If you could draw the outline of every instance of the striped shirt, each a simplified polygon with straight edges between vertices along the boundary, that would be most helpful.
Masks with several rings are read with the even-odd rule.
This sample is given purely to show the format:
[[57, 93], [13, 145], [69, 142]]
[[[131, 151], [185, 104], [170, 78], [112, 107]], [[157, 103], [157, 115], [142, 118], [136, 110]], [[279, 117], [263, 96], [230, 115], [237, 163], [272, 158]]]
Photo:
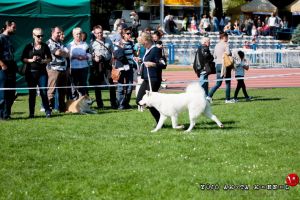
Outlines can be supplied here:
[[132, 41], [126, 41], [128, 42], [123, 42], [124, 45], [123, 50], [124, 48], [124, 53], [131, 67], [133, 67], [134, 63], [133, 59], [134, 53], [134, 45]]

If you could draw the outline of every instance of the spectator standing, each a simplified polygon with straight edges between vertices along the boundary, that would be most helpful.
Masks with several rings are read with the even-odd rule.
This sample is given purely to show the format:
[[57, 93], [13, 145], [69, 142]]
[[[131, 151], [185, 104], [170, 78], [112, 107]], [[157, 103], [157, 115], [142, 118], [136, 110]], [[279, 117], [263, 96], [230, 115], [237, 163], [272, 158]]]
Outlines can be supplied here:
[[177, 32], [177, 26], [172, 15], [170, 15], [168, 20], [166, 21], [165, 26], [165, 32], [168, 34], [176, 34]]
[[203, 37], [201, 40], [201, 47], [199, 47], [195, 56], [194, 65], [193, 67], [199, 79], [200, 84], [204, 90], [206, 95], [208, 95], [208, 75], [205, 69], [205, 66], [211, 64], [209, 63], [213, 62], [214, 58], [209, 49], [210, 45], [210, 39], [207, 37]]
[[218, 18], [214, 15], [212, 15], [212, 21], [213, 27], [212, 25], [213, 29], [212, 31], [217, 32], [219, 31], [219, 22]]
[[283, 18], [282, 25], [283, 30], [284, 29], [288, 29], [288, 21], [285, 15]]
[[244, 96], [246, 100], [246, 101], [250, 101], [252, 98], [253, 97], [249, 97], [247, 91], [246, 92], [246, 88], [243, 77], [244, 79], [245, 70], [248, 70], [249, 68], [249, 66], [246, 61], [244, 52], [240, 51], [237, 52], [238, 55], [235, 60], [236, 60], [236, 65], [235, 69], [236, 69], [235, 77], [238, 78], [237, 83], [238, 81], [237, 86], [234, 95], [234, 101], [236, 102], [238, 101], [237, 97], [238, 97], [239, 90], [242, 88]]
[[[34, 28], [32, 32], [33, 36], [33, 43], [27, 44], [23, 51], [22, 56], [22, 61], [27, 64], [25, 75], [25, 80], [27, 81], [28, 87], [33, 88], [37, 86], [42, 87], [42, 89], [39, 89], [42, 102], [47, 118], [51, 116], [51, 111], [47, 95], [47, 89], [46, 89], [48, 81], [48, 77], [46, 67], [48, 63], [52, 60], [51, 53], [48, 45], [42, 42], [43, 36], [43, 30], [40, 28]], [[36, 93], [36, 89], [29, 89], [29, 118], [33, 118], [35, 111]]]
[[200, 27], [204, 29], [205, 31], [206, 32], [210, 31], [211, 27], [210, 20], [207, 16], [208, 15], [204, 14], [200, 22]]
[[[6, 21], [0, 33], [0, 88], [16, 88], [16, 76], [17, 66], [14, 59], [14, 48], [12, 44], [11, 37], [16, 31], [16, 23], [13, 21]], [[0, 90], [0, 120], [5, 120], [10, 119], [11, 112], [11, 108], [15, 99], [15, 89], [11, 89], [9, 90]]]
[[118, 83], [121, 84], [128, 84], [130, 85], [124, 86], [118, 86], [117, 89], [117, 93], [118, 105], [120, 110], [125, 109], [130, 109], [131, 107], [129, 103], [130, 101], [133, 87], [131, 84], [133, 84], [133, 69], [136, 68], [134, 61], [134, 52], [135, 54], [134, 48], [134, 44], [131, 38], [131, 28], [126, 28], [122, 30], [122, 38], [121, 45], [119, 45], [123, 48], [124, 54], [127, 60], [128, 64], [126, 62], [122, 61], [124, 69], [121, 71], [121, 75], [119, 80]]
[[278, 21], [277, 17], [274, 16], [274, 13], [272, 13], [268, 20], [268, 24], [270, 31], [270, 35], [275, 36], [277, 27], [278, 25], [277, 26]]
[[186, 15], [182, 21], [182, 31], [188, 31], [188, 18]]
[[[51, 52], [52, 60], [47, 66], [48, 80], [48, 93], [47, 91], [50, 108], [54, 108], [55, 104], [55, 93], [56, 87], [65, 87], [67, 84], [67, 75], [66, 77], [67, 62], [66, 58], [69, 57], [69, 53], [67, 48], [61, 43], [61, 36], [62, 30], [61, 28], [56, 26], [57, 27], [52, 28], [51, 37], [47, 42]], [[65, 88], [59, 88], [57, 89], [59, 102], [59, 110], [60, 112], [64, 112], [66, 108], [65, 102], [66, 90]]]
[[138, 14], [137, 15], [136, 11], [132, 11], [130, 14], [130, 17], [132, 21], [132, 35], [136, 40], [138, 36], [138, 27], [140, 26], [140, 22]]
[[[66, 94], [67, 100], [71, 100], [76, 99], [77, 91], [74, 87], [73, 80], [71, 74], [70, 65], [70, 61], [69, 57], [66, 58], [67, 64], [67, 70], [66, 68], [67, 76], [67, 84], [68, 88], [66, 90]], [[63, 32], [62, 30], [60, 39], [61, 43], [63, 43], [65, 39], [65, 37], [64, 30]], [[60, 106], [56, 105], [57, 102], [58, 104], [58, 95], [57, 95], [56, 95], [55, 102], [55, 109], [59, 109], [57, 108]], [[57, 92], [55, 93], [57, 94]]]
[[115, 43], [119, 43], [122, 39], [122, 29], [126, 27], [122, 24], [120, 24], [117, 26], [116, 33], [113, 34], [110, 39], [111, 39], [111, 40], [115, 45]]
[[[91, 71], [90, 84], [93, 85], [102, 85], [105, 81], [105, 79], [109, 81], [109, 84], [113, 84], [113, 82], [110, 76], [111, 72], [111, 66], [112, 59], [113, 45], [112, 41], [107, 37], [103, 37], [103, 30], [101, 26], [96, 26], [92, 29], [95, 35], [96, 40], [93, 41], [90, 46], [90, 50], [92, 57], [92, 63], [93, 63]], [[98, 108], [103, 108], [104, 106], [102, 98], [101, 88], [99, 87], [95, 87], [95, 93], [97, 105]], [[115, 109], [117, 108], [116, 99], [116, 92], [115, 87], [110, 87], [110, 100], [111, 106], [114, 110]]]
[[116, 19], [113, 27], [113, 31], [117, 31], [118, 26], [121, 24], [121, 19], [119, 18], [117, 19]]
[[[220, 33], [220, 41], [216, 44], [214, 52], [214, 60], [216, 64], [216, 77], [217, 81], [216, 84], [209, 92], [207, 99], [210, 102], [212, 102], [212, 98], [217, 89], [220, 87], [223, 81], [222, 79], [225, 78], [231, 78], [231, 69], [228, 69], [223, 66], [223, 56], [225, 52], [227, 55], [231, 55], [231, 53], [228, 42], [228, 34], [226, 33]], [[235, 102], [230, 100], [230, 92], [231, 80], [225, 80], [226, 88], [225, 92], [226, 96], [225, 104], [226, 103], [233, 103]]]
[[198, 32], [197, 25], [196, 17], [194, 16], [193, 15], [190, 23], [190, 32], [194, 33], [197, 32]]
[[251, 36], [252, 27], [254, 23], [252, 19], [250, 18], [252, 17], [247, 16], [247, 18], [245, 22], [246, 34], [250, 36]]
[[223, 15], [220, 20], [219, 25], [219, 30], [222, 31], [223, 31], [226, 24], [225, 23], [225, 19], [224, 21], [225, 16]]
[[77, 27], [72, 30], [73, 40], [67, 47], [69, 51], [70, 55], [70, 65], [71, 73], [73, 81], [75, 87], [77, 86], [78, 97], [89, 94], [87, 92], [87, 87], [86, 89], [87, 84], [89, 61], [91, 60], [91, 56], [89, 52], [89, 47], [87, 43], [82, 41], [81, 38], [82, 29], [78, 27]]

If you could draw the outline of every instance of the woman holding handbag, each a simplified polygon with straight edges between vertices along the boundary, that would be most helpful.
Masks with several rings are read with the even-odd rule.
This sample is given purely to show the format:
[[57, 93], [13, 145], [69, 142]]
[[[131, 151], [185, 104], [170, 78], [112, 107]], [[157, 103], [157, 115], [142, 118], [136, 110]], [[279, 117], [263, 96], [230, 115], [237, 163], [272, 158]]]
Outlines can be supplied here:
[[[144, 32], [143, 32], [140, 37], [141, 37], [141, 41], [142, 45], [146, 48], [146, 51], [142, 61], [143, 61], [142, 67], [141, 74], [143, 81], [138, 92], [136, 100], [137, 105], [139, 105], [139, 102], [143, 97], [146, 93], [146, 89], [151, 91], [156, 92], [159, 90], [161, 84], [162, 78], [162, 68], [163, 70], [165, 64], [161, 63], [162, 54], [162, 50], [154, 45], [153, 40], [152, 42], [151, 34]], [[153, 107], [150, 107], [149, 109], [152, 115], [155, 119], [157, 124], [158, 122], [160, 117], [160, 113]]]
[[[45, 109], [46, 116], [47, 118], [51, 116], [51, 112], [47, 95], [47, 89], [46, 89], [48, 81], [48, 77], [46, 69], [47, 64], [52, 60], [51, 53], [48, 45], [42, 42], [43, 32], [41, 28], [33, 28], [33, 36], [34, 42], [27, 45], [24, 49], [22, 55], [22, 61], [27, 65], [25, 73], [25, 78], [27, 82], [29, 88], [33, 88], [37, 86], [42, 87], [40, 90], [40, 94], [42, 101], [43, 106]], [[36, 94], [36, 89], [29, 89], [29, 119], [34, 117], [35, 108]]]
[[[214, 59], [216, 66], [216, 77], [217, 81], [215, 85], [210, 90], [208, 94], [207, 99], [211, 104], [212, 102], [212, 98], [214, 94], [217, 90], [222, 84], [223, 80], [221, 79], [226, 78], [231, 78], [231, 69], [233, 68], [229, 67], [225, 68], [224, 63], [224, 53], [225, 53], [230, 56], [232, 54], [231, 53], [228, 42], [228, 34], [223, 32], [221, 32], [219, 38], [220, 36], [220, 40], [216, 45], [214, 51]], [[226, 87], [225, 92], [225, 103], [235, 103], [235, 101], [234, 100], [230, 100], [230, 94], [231, 80], [225, 80]]]

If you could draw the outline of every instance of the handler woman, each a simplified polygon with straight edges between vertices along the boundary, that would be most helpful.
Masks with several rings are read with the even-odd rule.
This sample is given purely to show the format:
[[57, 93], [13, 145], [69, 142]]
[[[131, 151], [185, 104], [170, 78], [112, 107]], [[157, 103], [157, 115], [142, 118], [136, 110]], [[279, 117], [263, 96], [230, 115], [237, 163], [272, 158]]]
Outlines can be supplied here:
[[[161, 84], [162, 78], [162, 69], [164, 68], [164, 64], [160, 63], [160, 59], [162, 58], [162, 51], [160, 48], [156, 47], [151, 38], [151, 34], [144, 32], [140, 36], [141, 38], [140, 42], [141, 40], [142, 45], [146, 48], [146, 51], [144, 56], [142, 60], [143, 64], [142, 65], [141, 76], [143, 80], [141, 86], [137, 95], [136, 102], [139, 106], [139, 102], [143, 97], [145, 93], [146, 95], [146, 90], [150, 91], [150, 84], [151, 84], [153, 92], [157, 92], [159, 89]], [[160, 113], [153, 107], [150, 107], [149, 109], [152, 115], [155, 119], [157, 124], [158, 122], [160, 117]], [[149, 73], [149, 78], [148, 75], [148, 71]]]
[[[25, 73], [25, 78], [28, 84], [28, 87], [37, 87], [35, 86], [44, 87], [40, 90], [40, 94], [42, 101], [43, 106], [45, 109], [46, 117], [51, 117], [51, 112], [47, 95], [47, 89], [46, 89], [48, 81], [48, 77], [46, 69], [46, 65], [52, 60], [51, 53], [48, 45], [42, 42], [43, 36], [43, 32], [41, 28], [34, 28], [32, 34], [33, 32], [33, 42], [29, 44], [24, 48], [22, 56], [22, 61], [27, 65]], [[29, 118], [33, 118], [35, 111], [36, 93], [36, 89], [29, 89]]]

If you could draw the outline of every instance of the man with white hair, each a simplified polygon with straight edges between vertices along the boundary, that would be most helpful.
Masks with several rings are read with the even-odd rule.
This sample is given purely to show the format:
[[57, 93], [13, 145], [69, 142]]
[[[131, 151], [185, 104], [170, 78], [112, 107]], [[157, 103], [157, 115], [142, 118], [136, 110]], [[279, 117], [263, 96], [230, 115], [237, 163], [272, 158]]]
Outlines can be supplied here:
[[204, 90], [206, 95], [208, 95], [208, 75], [209, 75], [207, 71], [206, 65], [210, 66], [210, 64], [214, 59], [209, 49], [210, 43], [210, 39], [207, 37], [203, 37], [201, 40], [201, 45], [198, 49], [196, 53], [193, 67], [195, 72], [199, 78], [200, 84], [202, 86]]

